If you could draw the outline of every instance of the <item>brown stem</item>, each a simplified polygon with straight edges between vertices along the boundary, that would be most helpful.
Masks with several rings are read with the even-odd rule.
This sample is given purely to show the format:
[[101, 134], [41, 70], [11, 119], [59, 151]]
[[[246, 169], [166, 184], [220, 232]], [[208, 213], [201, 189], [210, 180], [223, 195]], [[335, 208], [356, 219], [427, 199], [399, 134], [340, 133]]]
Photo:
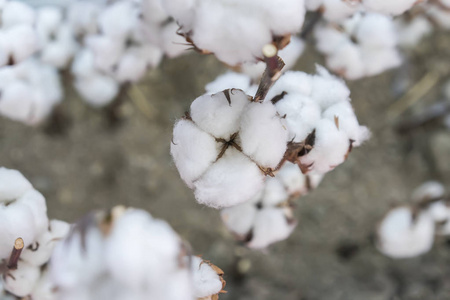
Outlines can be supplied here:
[[281, 71], [285, 64], [281, 58], [277, 54], [277, 48], [272, 44], [268, 44], [263, 47], [264, 60], [266, 63], [266, 68], [262, 77], [256, 94], [253, 101], [261, 101], [263, 100], [274, 83], [281, 75]]
[[313, 13], [312, 14], [311, 18], [305, 24], [300, 34], [300, 38], [302, 39], [306, 39], [313, 30], [316, 24], [318, 23], [322, 16], [323, 12], [323, 8], [322, 6], [319, 10]]
[[24, 242], [22, 238], [17, 238], [15, 241], [14, 246], [9, 259], [7, 266], [8, 269], [13, 270], [17, 269], [18, 260], [19, 260], [22, 250], [24, 247]]

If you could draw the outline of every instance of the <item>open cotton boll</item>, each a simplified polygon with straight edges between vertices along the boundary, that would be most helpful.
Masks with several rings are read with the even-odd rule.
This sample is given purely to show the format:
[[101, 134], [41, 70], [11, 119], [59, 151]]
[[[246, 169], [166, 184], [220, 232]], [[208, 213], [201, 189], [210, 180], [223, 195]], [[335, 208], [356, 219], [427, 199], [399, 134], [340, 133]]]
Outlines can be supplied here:
[[348, 138], [352, 140], [354, 146], [360, 146], [362, 143], [370, 138], [370, 133], [369, 129], [365, 126], [360, 126], [357, 119], [350, 102], [345, 101], [334, 104], [324, 111], [323, 117], [333, 121], [338, 117], [339, 129], [343, 131], [347, 134]]
[[[447, 222], [450, 218], [450, 208], [446, 202], [442, 201], [437, 201], [435, 202], [430, 204], [427, 210], [427, 214], [428, 212], [435, 222], [444, 222], [449, 223]], [[442, 233], [439, 230], [438, 231], [438, 233]], [[444, 226], [444, 228], [449, 226]]]
[[37, 10], [37, 14], [35, 26], [40, 40], [41, 45], [47, 43], [51, 39], [51, 35], [55, 33], [62, 22], [63, 18], [63, 13], [61, 9], [51, 6], [46, 7], [42, 7]]
[[147, 212], [140, 210], [127, 210], [119, 219], [115, 221], [113, 228], [105, 243], [105, 250], [104, 254], [107, 267], [113, 278], [127, 287], [136, 290], [141, 288], [150, 282], [159, 281], [159, 278], [169, 278], [171, 273], [177, 270], [178, 256], [180, 252], [180, 247], [181, 241], [178, 236], [166, 222], [153, 219]]
[[27, 192], [33, 189], [31, 184], [19, 171], [5, 168], [0, 166], [0, 203], [6, 201], [10, 201], [19, 198]]
[[102, 75], [99, 73], [91, 76], [87, 77], [76, 78], [74, 84], [77, 91], [82, 97], [86, 102], [95, 107], [101, 107], [106, 105], [110, 103], [118, 93], [119, 89], [119, 83], [112, 78], [108, 76]]
[[365, 47], [395, 47], [398, 39], [396, 33], [395, 29], [394, 24], [391, 17], [385, 15], [374, 13], [366, 13], [359, 23], [356, 29], [355, 36], [359, 44]]
[[275, 105], [279, 115], [283, 116], [286, 122], [289, 132], [288, 141], [301, 142], [314, 130], [317, 123], [321, 118], [321, 110], [317, 102], [307, 97], [297, 94], [287, 94], [279, 101]]
[[359, 47], [352, 43], [348, 42], [343, 45], [335, 52], [330, 54], [326, 59], [327, 65], [330, 69], [335, 70], [340, 74], [344, 75], [347, 79], [353, 80], [358, 79], [364, 76], [365, 72], [363, 60], [361, 52]]
[[249, 88], [251, 83], [251, 78], [244, 74], [232, 72], [228, 72], [219, 76], [213, 81], [207, 84], [205, 87], [206, 92], [209, 94], [219, 93], [220, 92], [229, 89], [239, 89], [246, 92]]
[[81, 51], [77, 53], [71, 66], [71, 71], [75, 76], [82, 77], [87, 77], [92, 75], [96, 73], [96, 71], [94, 65], [94, 56], [93, 52], [87, 49], [82, 49]]
[[412, 200], [416, 202], [424, 201], [433, 199], [437, 199], [443, 197], [445, 194], [445, 187], [440, 183], [436, 181], [427, 181], [418, 187], [414, 190], [412, 196]]
[[161, 60], [163, 54], [160, 49], [154, 46], [147, 44], [149, 45], [134, 46], [127, 48], [117, 63], [117, 67], [115, 71], [115, 76], [119, 82], [136, 82], [140, 80], [145, 74], [149, 66], [152, 67], [156, 67]]
[[394, 1], [386, 0], [363, 0], [362, 3], [365, 9], [369, 11], [372, 11], [384, 14], [397, 15], [403, 14], [403, 13], [411, 8], [418, 0], [398, 0]]
[[314, 148], [309, 153], [301, 157], [300, 158], [301, 163], [306, 166], [310, 166], [309, 170], [316, 174], [323, 174], [333, 169], [344, 161], [349, 148], [349, 140], [347, 134], [343, 131], [338, 129], [333, 121], [326, 119], [322, 119], [318, 124], [316, 128]]
[[142, 11], [143, 17], [146, 20], [156, 23], [161, 23], [168, 19], [169, 17], [166, 11], [163, 6], [163, 1], [159, 0], [143, 0], [140, 4], [140, 10]]
[[201, 129], [211, 134], [217, 138], [222, 138], [228, 140], [232, 134], [238, 132], [240, 124], [239, 125], [239, 120], [244, 109], [250, 102], [247, 95], [241, 90], [235, 89], [231, 89], [211, 95], [207, 94], [199, 97], [192, 102], [190, 109], [190, 115], [192, 119], [197, 125]]
[[407, 48], [411, 48], [415, 46], [420, 42], [422, 38], [432, 33], [433, 27], [429, 20], [425, 17], [421, 16], [417, 16], [410, 21], [411, 22], [404, 21], [400, 19], [396, 23], [396, 27], [399, 45]]
[[30, 245], [47, 229], [48, 225], [47, 210], [44, 197], [40, 193], [35, 190], [28, 190], [28, 191], [17, 199], [17, 200], [5, 205], [5, 203], [0, 204], [0, 228], [3, 228], [0, 232], [0, 258], [8, 258], [14, 245], [15, 240], [19, 237], [23, 239], [26, 248]]
[[53, 251], [50, 262], [49, 269], [51, 281], [63, 292], [66, 288], [73, 291], [85, 288], [94, 282], [96, 278], [105, 272], [104, 255], [104, 247], [101, 232], [96, 228], [91, 226], [84, 232], [71, 232], [68, 237], [56, 245]]
[[355, 3], [350, 1], [336, 0], [322, 0], [323, 12], [323, 18], [329, 21], [334, 22], [340, 21], [352, 15], [357, 12], [360, 8], [359, 3]]
[[366, 49], [363, 53], [363, 60], [365, 64], [367, 76], [370, 76], [379, 74], [386, 70], [397, 67], [401, 64], [402, 60], [399, 52], [395, 49], [389, 48], [384, 49]]
[[405, 258], [417, 256], [429, 251], [433, 245], [435, 227], [434, 220], [426, 213], [421, 213], [415, 218], [413, 218], [413, 214], [410, 208], [406, 207], [399, 207], [390, 211], [380, 224], [378, 230], [378, 241], [377, 246], [380, 251], [386, 255], [395, 258]]
[[94, 63], [97, 68], [106, 72], [111, 71], [118, 61], [122, 55], [124, 50], [124, 46], [125, 46], [123, 41], [115, 38], [103, 35], [97, 35], [95, 36], [89, 36], [85, 39], [85, 43], [88, 48], [93, 52], [94, 58]]
[[138, 19], [139, 11], [137, 6], [131, 1], [122, 0], [124, 1], [119, 1], [107, 6], [98, 16], [98, 22], [101, 33], [112, 38], [124, 39], [130, 32], [136, 24]]
[[54, 288], [52, 282], [51, 282], [49, 277], [49, 273], [47, 269], [43, 270], [45, 271], [41, 271], [40, 277], [33, 289], [30, 295], [29, 295], [31, 299], [36, 300], [56, 300], [55, 295], [53, 289]]
[[311, 98], [318, 102], [322, 109], [325, 109], [334, 104], [341, 101], [349, 101], [350, 91], [343, 80], [336, 77], [332, 75], [322, 66], [316, 65], [317, 73], [313, 78], [312, 85], [312, 89]]
[[335, 29], [335, 28], [328, 26], [317, 26], [314, 31], [314, 35], [316, 40], [316, 46], [319, 51], [326, 54], [331, 54], [335, 52], [337, 48], [344, 44], [349, 42], [346, 33]]
[[283, 184], [278, 178], [274, 177], [271, 177], [266, 179], [263, 197], [262, 198], [262, 204], [265, 206], [275, 206], [287, 200], [288, 200], [289, 196]]
[[7, 1], [3, 7], [1, 11], [1, 24], [3, 28], [10, 28], [19, 25], [24, 24], [31, 25], [35, 22], [36, 14], [32, 7], [21, 1]]
[[40, 268], [19, 260], [17, 269], [8, 271], [8, 275], [3, 277], [5, 290], [18, 297], [25, 297], [29, 295], [33, 290], [39, 279], [40, 275]]
[[35, 31], [31, 25], [18, 25], [8, 29], [5, 33], [6, 33], [5, 39], [8, 43], [9, 51], [10, 51], [9, 56], [13, 59], [13, 63], [18, 63], [23, 61], [29, 57], [38, 50], [39, 42]]
[[221, 212], [221, 218], [227, 228], [231, 231], [236, 234], [240, 237], [245, 237], [249, 233], [252, 228], [255, 217], [257, 213], [257, 209], [254, 203], [249, 203], [247, 202], [242, 204], [222, 209]]
[[283, 209], [279, 208], [262, 208], [258, 213], [255, 219], [252, 235], [252, 239], [247, 245], [248, 247], [256, 249], [262, 249], [273, 243], [286, 239], [292, 232], [296, 225], [295, 223], [291, 224], [287, 219]]
[[222, 290], [222, 281], [217, 273], [208, 263], [204, 262], [202, 258], [195, 256], [191, 256], [191, 272], [193, 275], [194, 297], [198, 298], [202, 298], [217, 294]]
[[104, 6], [98, 3], [90, 1], [71, 1], [69, 6], [67, 10], [67, 20], [76, 35], [87, 34], [93, 34], [97, 32], [98, 28], [97, 20], [100, 13], [103, 10]]
[[173, 132], [173, 137], [170, 150], [173, 159], [181, 177], [190, 188], [193, 188], [193, 182], [199, 178], [217, 158], [219, 153], [216, 142], [214, 137], [205, 132], [200, 129], [191, 121], [182, 119], [176, 123]]
[[218, 160], [203, 174], [201, 178], [194, 182], [196, 200], [201, 204], [216, 208], [221, 208], [236, 205], [248, 201], [262, 189], [264, 181], [264, 175], [255, 163], [240, 152], [234, 149], [230, 148], [225, 153], [222, 158]]
[[49, 224], [49, 230], [42, 233], [31, 245], [31, 247], [25, 248], [22, 252], [20, 256], [21, 260], [25, 261], [32, 265], [37, 266], [41, 266], [46, 263], [47, 263], [49, 259], [56, 244], [66, 236], [69, 232], [70, 228], [70, 224], [63, 221], [55, 220], [51, 220]]
[[265, 167], [274, 168], [279, 164], [286, 150], [288, 134], [288, 130], [283, 125], [277, 113], [275, 106], [270, 102], [257, 103], [253, 102], [247, 106], [240, 120], [240, 130], [239, 135], [241, 139], [241, 144], [243, 152], [249, 156], [261, 166]]

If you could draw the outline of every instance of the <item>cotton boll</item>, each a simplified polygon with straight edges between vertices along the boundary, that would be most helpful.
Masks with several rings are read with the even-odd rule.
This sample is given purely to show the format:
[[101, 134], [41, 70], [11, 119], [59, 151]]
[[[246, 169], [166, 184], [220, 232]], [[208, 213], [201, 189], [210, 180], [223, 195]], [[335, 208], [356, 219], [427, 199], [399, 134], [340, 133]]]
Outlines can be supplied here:
[[405, 258], [412, 257], [423, 254], [431, 249], [434, 238], [434, 221], [427, 213], [420, 213], [414, 220], [413, 218], [412, 211], [407, 207], [398, 207], [398, 208], [391, 210], [383, 220], [378, 229], [378, 249], [386, 255], [395, 258]]
[[239, 120], [244, 109], [250, 102], [247, 95], [243, 91], [235, 89], [231, 89], [211, 95], [204, 95], [197, 98], [191, 105], [190, 114], [192, 119], [198, 127], [217, 138], [221, 138], [228, 140], [232, 134], [238, 132], [239, 128]]
[[395, 47], [397, 43], [397, 38], [395, 29], [393, 21], [391, 17], [380, 14], [372, 13], [368, 13], [363, 17], [359, 23], [355, 33], [356, 38], [359, 44], [365, 47]]
[[113, 39], [122, 39], [126, 37], [130, 32], [136, 24], [138, 17], [139, 11], [135, 5], [130, 1], [119, 1], [109, 6], [99, 14], [98, 18], [98, 22], [101, 33]]
[[173, 158], [181, 177], [190, 188], [194, 186], [193, 182], [199, 178], [218, 157], [219, 152], [215, 138], [197, 127], [194, 123], [188, 120], [180, 120], [175, 124], [171, 146], [171, 154]]
[[87, 49], [84, 49], [77, 53], [75, 57], [71, 67], [71, 71], [75, 76], [82, 77], [87, 77], [92, 75], [96, 73], [96, 71], [94, 65], [94, 56], [93, 52]]
[[312, 89], [311, 98], [318, 102], [322, 109], [325, 109], [330, 106], [338, 102], [343, 101], [349, 100], [350, 92], [344, 81], [328, 73], [326, 69], [320, 66], [317, 66], [317, 72], [318, 74], [314, 76], [312, 84]]
[[88, 1], [72, 1], [69, 6], [67, 10], [67, 18], [68, 22], [73, 29], [76, 35], [87, 34], [92, 34], [96, 33], [98, 29], [97, 20], [99, 14], [103, 7], [102, 5]]
[[286, 239], [292, 232], [296, 224], [290, 224], [287, 219], [284, 213], [283, 209], [277, 208], [263, 208], [257, 215], [255, 221], [253, 231], [252, 239], [247, 245], [248, 247], [256, 249], [260, 249], [265, 248], [269, 245], [276, 242]]
[[318, 186], [322, 180], [324, 176], [323, 174], [311, 174], [307, 175], [310, 184], [310, 188], [314, 189], [318, 187]]
[[241, 144], [243, 152], [249, 156], [261, 166], [265, 167], [274, 168], [279, 164], [286, 150], [288, 132], [281, 122], [274, 105], [270, 102], [257, 103], [253, 102], [247, 106], [240, 121], [240, 130], [239, 135], [241, 139]]
[[427, 181], [418, 187], [414, 190], [412, 196], [412, 200], [416, 202], [424, 201], [433, 199], [437, 199], [443, 197], [445, 194], [445, 190], [444, 186], [440, 183], [436, 181]]
[[91, 50], [94, 56], [94, 63], [97, 68], [101, 70], [106, 72], [111, 71], [118, 61], [122, 55], [124, 50], [124, 41], [120, 40], [110, 37], [102, 35], [98, 35], [96, 36], [89, 36], [85, 39], [85, 43], [87, 47]]
[[197, 1], [195, 0], [166, 0], [161, 2], [163, 7], [167, 13], [182, 24], [186, 32], [192, 30], [192, 24], [194, 15], [193, 12], [195, 5]]
[[134, 290], [140, 289], [149, 282], [159, 281], [159, 278], [167, 278], [172, 272], [176, 270], [177, 258], [179, 254], [181, 242], [177, 235], [173, 230], [166, 222], [159, 220], [154, 220], [147, 212], [140, 210], [128, 210], [116, 221], [112, 230], [105, 243], [105, 250], [104, 254], [108, 270], [116, 281], [123, 283], [128, 288]]
[[399, 15], [410, 9], [418, 0], [398, 0], [394, 1], [386, 0], [363, 0], [362, 3], [367, 10], [376, 12], [384, 14]]
[[29, 25], [18, 25], [8, 29], [6, 38], [9, 44], [10, 52], [14, 63], [22, 62], [38, 50], [38, 39], [36, 34], [33, 28]]
[[101, 107], [106, 105], [110, 103], [119, 92], [119, 83], [112, 78], [108, 76], [102, 75], [98, 73], [88, 77], [76, 78], [74, 85], [76, 89], [80, 94], [86, 102], [95, 107]]
[[34, 97], [33, 92], [28, 85], [21, 81], [17, 81], [2, 90], [0, 97], [0, 114], [9, 118], [15, 120], [23, 122], [27, 122], [33, 113], [33, 109]]
[[51, 38], [51, 35], [56, 32], [58, 28], [62, 23], [63, 15], [62, 10], [55, 7], [49, 6], [47, 7], [42, 7], [37, 10], [36, 25], [36, 30], [39, 36], [40, 41], [41, 45], [48, 43]]
[[279, 101], [275, 105], [279, 115], [285, 119], [289, 132], [288, 141], [301, 142], [313, 131], [318, 121], [321, 119], [321, 110], [319, 104], [308, 97], [297, 94], [287, 94]]
[[[435, 222], [446, 222], [446, 224], [448, 219], [449, 221], [450, 216], [450, 207], [443, 201], [438, 201], [430, 204], [427, 210], [427, 213], [432, 217]], [[443, 228], [447, 227], [449, 226], [443, 226], [445, 227]]]
[[209, 83], [205, 86], [205, 89], [208, 94], [218, 93], [225, 90], [230, 89], [239, 89], [243, 91], [246, 91], [250, 88], [251, 78], [246, 75], [238, 73], [232, 72], [228, 72], [224, 74], [219, 76], [213, 81]]
[[34, 288], [30, 295], [31, 299], [36, 300], [56, 300], [54, 291], [53, 290], [53, 285], [50, 280], [48, 270], [44, 270], [46, 271], [41, 272], [40, 277]]
[[333, 122], [336, 116], [338, 118], [339, 126], [339, 130], [343, 131], [347, 134], [348, 138], [354, 141], [354, 146], [358, 146], [370, 138], [370, 132], [368, 128], [364, 126], [360, 126], [357, 119], [350, 102], [344, 101], [346, 102], [340, 102], [333, 105], [323, 112], [323, 117], [328, 119]]
[[31, 184], [19, 171], [5, 168], [0, 166], [0, 202], [10, 201], [20, 197], [33, 188]]
[[217, 294], [221, 291], [222, 287], [222, 282], [219, 276], [216, 271], [199, 257], [195, 256], [191, 256], [191, 271], [193, 275], [194, 297], [199, 298], [208, 297]]
[[38, 281], [40, 276], [40, 271], [39, 267], [32, 266], [25, 262], [19, 261], [17, 269], [8, 271], [8, 275], [4, 276], [4, 284], [5, 290], [18, 297], [25, 297], [31, 293]]
[[328, 26], [320, 25], [314, 30], [314, 34], [316, 41], [316, 45], [317, 49], [321, 52], [329, 55], [335, 52], [340, 46], [349, 42], [347, 36], [344, 32], [336, 30], [335, 28]]
[[323, 174], [333, 169], [344, 161], [349, 148], [349, 141], [348, 137], [344, 131], [339, 130], [334, 122], [327, 119], [322, 119], [316, 128], [314, 148], [306, 155], [301, 157], [300, 158], [301, 163], [306, 166], [311, 166], [309, 170], [313, 170], [317, 174]]
[[42, 233], [30, 247], [23, 250], [20, 258], [25, 261], [32, 265], [37, 266], [41, 266], [46, 263], [47, 263], [56, 244], [66, 236], [69, 232], [70, 228], [70, 224], [62, 221], [56, 220], [50, 221], [49, 230]]
[[252, 228], [254, 220], [256, 216], [257, 212], [256, 206], [252, 203], [247, 202], [242, 204], [222, 209], [221, 212], [221, 216], [222, 220], [227, 228], [231, 231], [236, 234], [240, 237], [245, 237], [249, 233]]
[[57, 244], [52, 254], [49, 271], [51, 280], [62, 292], [67, 289], [72, 291], [81, 290], [86, 287], [99, 276], [105, 272], [103, 239], [100, 231], [94, 227], [90, 227], [84, 233], [78, 232], [71, 232], [65, 240]]
[[8, 1], [4, 6], [1, 12], [1, 18], [3, 28], [10, 28], [15, 26], [24, 24], [31, 25], [34, 23], [35, 17], [35, 11], [28, 5], [20, 1]]
[[118, 62], [117, 67], [115, 71], [115, 76], [119, 82], [136, 82], [140, 80], [145, 74], [149, 66], [156, 67], [159, 63], [162, 57], [162, 53], [159, 48], [149, 45], [144, 46], [136, 46], [127, 48]]
[[140, 10], [142, 11], [144, 19], [155, 23], [161, 23], [168, 19], [169, 17], [166, 12], [166, 11], [163, 6], [162, 0], [145, 0], [141, 1], [141, 6]]
[[415, 46], [420, 42], [422, 38], [432, 33], [433, 27], [429, 20], [426, 17], [418, 16], [409, 22], [401, 21], [401, 20], [396, 23], [396, 26], [398, 34], [397, 35], [399, 39], [399, 45], [407, 48], [411, 48]]
[[278, 178], [274, 177], [271, 177], [266, 179], [265, 185], [264, 194], [262, 198], [262, 204], [265, 206], [275, 206], [287, 200], [288, 200], [289, 196], [283, 184]]
[[50, 64], [58, 68], [65, 68], [68, 64], [70, 60], [78, 49], [78, 44], [75, 40], [72, 29], [70, 28], [68, 24], [63, 24], [59, 26], [56, 32], [56, 40], [47, 43], [43, 49], [41, 49], [40, 60], [44, 63]]
[[244, 155], [238, 151], [231, 148], [225, 152], [225, 154], [204, 173], [201, 178], [194, 182], [195, 192], [195, 197], [200, 204], [204, 204], [211, 207], [218, 208], [228, 207], [248, 201], [260, 191], [263, 186], [264, 176], [258, 166]]
[[298, 93], [302, 95], [308, 96], [312, 93], [313, 76], [302, 72], [287, 71], [289, 72], [284, 73], [280, 78], [273, 86], [269, 91], [266, 97], [267, 100], [271, 100], [276, 96], [282, 94], [282, 92], [293, 93]]

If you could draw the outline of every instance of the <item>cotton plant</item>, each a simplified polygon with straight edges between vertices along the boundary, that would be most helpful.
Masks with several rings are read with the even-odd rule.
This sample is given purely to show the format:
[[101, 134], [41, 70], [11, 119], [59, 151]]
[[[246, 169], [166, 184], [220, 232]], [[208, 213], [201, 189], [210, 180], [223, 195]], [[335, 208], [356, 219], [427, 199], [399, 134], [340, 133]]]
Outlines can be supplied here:
[[44, 197], [34, 189], [30, 182], [18, 171], [4, 168], [0, 168], [0, 284], [0, 294], [6, 292], [10, 295], [21, 297], [29, 296], [35, 299], [46, 299], [39, 296], [49, 293], [46, 282], [46, 267], [54, 247], [68, 232], [70, 225], [65, 222], [57, 220], [49, 220], [46, 213], [47, 208]]
[[322, 178], [322, 175], [304, 175], [297, 166], [291, 163], [287, 162], [278, 172], [275, 177], [266, 179], [264, 188], [257, 196], [245, 203], [227, 208], [221, 210], [221, 217], [225, 225], [235, 237], [239, 241], [243, 241], [247, 247], [254, 249], [263, 249], [274, 243], [288, 238], [294, 229], [296, 225], [293, 209], [296, 197], [305, 195], [310, 191], [318, 186]]
[[378, 249], [385, 255], [394, 258], [409, 258], [424, 254], [431, 249], [436, 235], [450, 235], [450, 212], [449, 199], [445, 195], [445, 190], [441, 183], [433, 181], [424, 183], [413, 192], [412, 197], [413, 204], [399, 206], [392, 209], [384, 216], [377, 228], [377, 237], [376, 244]]
[[163, 5], [170, 16], [174, 18], [180, 26], [179, 33], [201, 53], [212, 53], [220, 60], [228, 65], [235, 66], [247, 62], [256, 62], [263, 59], [262, 47], [269, 43], [274, 42], [279, 50], [283, 48], [291, 35], [299, 32], [303, 23], [305, 13], [304, 0], [292, 0], [280, 2], [248, 0], [239, 1], [233, 0], [221, 0], [217, 1], [197, 0], [188, 1], [180, 0], [163, 0]]
[[166, 222], [155, 218], [143, 210], [116, 206], [108, 212], [95, 212], [87, 215], [78, 222], [64, 241], [54, 249], [49, 268], [49, 279], [54, 289], [54, 299], [62, 300], [71, 299], [174, 299], [190, 299], [195, 300], [218, 299], [218, 295], [224, 292], [223, 271], [211, 263], [189, 253], [189, 248]]
[[401, 56], [397, 48], [398, 42], [394, 23], [392, 17], [376, 13], [359, 13], [350, 18], [338, 23], [323, 22], [316, 27], [314, 31], [315, 38], [318, 51], [325, 55], [327, 67], [348, 79], [353, 80], [364, 77], [376, 75], [388, 70], [399, 66], [402, 61]]

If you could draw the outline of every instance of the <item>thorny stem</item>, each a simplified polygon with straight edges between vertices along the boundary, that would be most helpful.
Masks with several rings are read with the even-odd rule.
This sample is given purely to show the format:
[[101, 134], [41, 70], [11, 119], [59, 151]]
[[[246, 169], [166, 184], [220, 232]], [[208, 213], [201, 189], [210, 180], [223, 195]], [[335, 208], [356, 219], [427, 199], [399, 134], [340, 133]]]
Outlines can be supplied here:
[[8, 269], [13, 270], [17, 269], [18, 260], [19, 260], [22, 250], [24, 247], [24, 242], [22, 238], [17, 238], [15, 241], [14, 246], [9, 259], [7, 266]]
[[278, 50], [273, 44], [268, 44], [263, 47], [264, 60], [266, 63], [266, 68], [262, 77], [256, 94], [253, 100], [255, 102], [264, 100], [264, 99], [267, 94], [269, 90], [275, 82], [281, 75], [281, 71], [285, 64], [282, 60], [277, 54]]

